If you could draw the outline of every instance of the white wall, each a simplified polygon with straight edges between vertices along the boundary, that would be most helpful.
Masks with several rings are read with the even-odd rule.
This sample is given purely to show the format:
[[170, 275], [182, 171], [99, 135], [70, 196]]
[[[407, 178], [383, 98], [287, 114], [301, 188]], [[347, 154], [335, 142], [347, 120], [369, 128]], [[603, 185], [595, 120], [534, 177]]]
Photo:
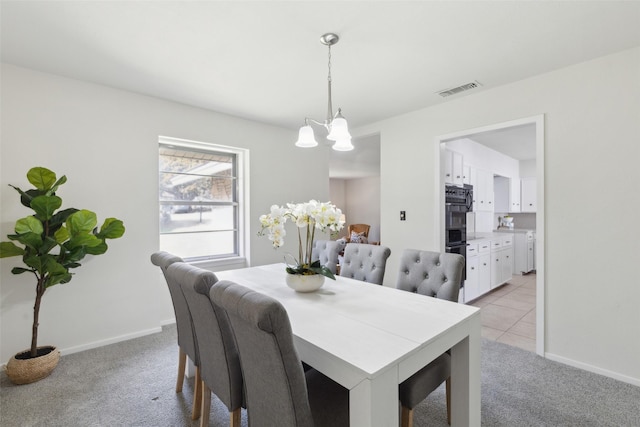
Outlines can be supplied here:
[[[381, 226], [384, 231], [384, 243], [392, 248], [384, 284], [393, 287], [402, 249], [409, 247], [440, 250], [438, 199], [440, 168], [436, 137], [540, 114], [545, 114], [545, 196], [546, 218], [545, 349], [549, 357], [640, 385], [640, 312], [637, 308], [640, 297], [640, 282], [637, 265], [640, 252], [640, 230], [625, 221], [611, 220], [611, 209], [622, 202], [629, 213], [640, 210], [640, 192], [636, 191], [640, 177], [638, 162], [640, 158], [640, 47], [522, 81], [450, 100], [442, 104], [386, 120], [357, 130], [361, 134], [381, 132]], [[397, 212], [402, 209], [407, 210], [407, 221], [400, 223]]]
[[368, 224], [371, 226], [367, 240], [374, 242], [379, 242], [381, 238], [380, 223], [380, 177], [365, 177], [367, 178], [350, 179], [345, 181], [345, 191], [347, 212], [347, 224]]
[[[294, 148], [296, 132], [119, 90], [3, 64], [1, 78], [2, 100], [0, 163], [0, 229], [3, 241], [12, 232], [15, 220], [31, 213], [18, 202], [17, 193], [6, 184], [29, 188], [25, 173], [33, 166], [46, 166], [69, 180], [58, 192], [67, 207], [94, 209], [102, 221], [107, 215], [123, 219], [127, 230], [125, 236], [110, 243], [110, 250], [100, 257], [87, 258], [70, 283], [53, 287], [45, 294], [41, 311], [39, 343], [56, 345], [64, 351], [73, 351], [154, 331], [173, 316], [170, 298], [158, 268], [150, 264], [149, 255], [158, 249], [158, 139], [160, 135], [241, 147], [250, 149], [250, 221], [249, 240], [251, 244], [250, 261], [254, 265], [281, 261], [287, 249], [273, 250], [267, 239], [257, 237], [259, 215], [268, 211], [270, 205], [312, 199], [328, 200], [328, 147], [305, 150]], [[20, 262], [19, 257], [1, 260], [0, 307], [0, 362], [6, 362], [11, 355], [29, 346], [35, 288], [32, 276], [13, 276], [9, 270]]]
[[381, 234], [380, 229], [380, 177], [367, 177], [363, 178], [341, 179], [330, 179], [330, 199], [341, 208], [346, 217], [346, 222], [345, 227], [336, 237], [346, 236], [347, 232], [347, 226], [350, 224], [368, 224], [371, 226], [368, 240], [374, 242], [379, 242]]
[[[331, 202], [341, 209], [342, 213], [346, 216], [347, 212], [346, 211], [346, 182], [348, 182], [344, 179], [330, 179], [329, 194], [329, 198]], [[334, 240], [347, 235], [347, 223], [345, 226], [336, 236], [331, 236]]]
[[536, 177], [536, 165], [537, 164], [535, 159], [531, 160], [524, 160], [519, 162], [520, 174], [520, 178]]
[[463, 155], [463, 160], [464, 164], [482, 170], [487, 170], [495, 174], [507, 177], [519, 177], [519, 162], [515, 159], [497, 151], [476, 142], [468, 138], [462, 138], [454, 140], [445, 143], [447, 149], [457, 152]]

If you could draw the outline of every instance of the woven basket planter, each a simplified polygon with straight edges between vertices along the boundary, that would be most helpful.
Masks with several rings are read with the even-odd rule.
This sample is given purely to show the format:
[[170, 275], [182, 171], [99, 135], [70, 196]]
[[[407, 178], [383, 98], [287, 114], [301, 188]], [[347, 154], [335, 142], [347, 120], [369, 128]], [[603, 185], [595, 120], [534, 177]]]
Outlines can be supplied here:
[[37, 348], [38, 352], [38, 356], [34, 358], [27, 358], [30, 350], [26, 350], [15, 355], [10, 359], [6, 366], [6, 373], [10, 380], [15, 384], [26, 384], [38, 381], [48, 376], [58, 364], [60, 356], [59, 350], [53, 346], [43, 346]]

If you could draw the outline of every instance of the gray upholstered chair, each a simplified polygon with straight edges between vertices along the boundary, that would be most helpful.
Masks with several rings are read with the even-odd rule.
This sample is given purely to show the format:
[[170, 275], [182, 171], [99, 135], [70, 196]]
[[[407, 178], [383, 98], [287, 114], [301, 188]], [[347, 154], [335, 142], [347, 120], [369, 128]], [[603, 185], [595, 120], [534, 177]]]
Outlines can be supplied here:
[[[400, 262], [399, 273], [397, 284], [398, 289], [447, 300], [457, 302], [465, 264], [464, 257], [458, 254], [433, 252], [408, 249], [403, 252]], [[450, 425], [450, 373], [451, 363], [449, 351], [441, 355], [425, 367], [403, 382], [399, 388], [400, 401], [402, 406], [402, 427], [411, 427], [413, 422], [413, 408], [444, 382], [446, 382], [447, 419]]]
[[170, 265], [179, 262], [183, 262], [182, 258], [164, 251], [151, 254], [151, 262], [155, 265], [160, 267], [164, 275], [172, 300], [176, 322], [177, 330], [177, 338], [179, 350], [178, 376], [176, 386], [176, 393], [181, 392], [185, 378], [186, 358], [189, 357], [196, 367], [196, 371], [194, 387], [194, 397], [192, 413], [192, 419], [196, 419], [200, 417], [202, 391], [201, 386], [199, 360], [195, 344], [195, 340], [193, 326], [191, 316], [186, 301], [178, 283], [174, 282], [167, 277], [167, 270]]
[[389, 248], [385, 246], [366, 244], [347, 244], [344, 251], [344, 258], [340, 270], [340, 276], [350, 278], [380, 285], [383, 283], [384, 274], [387, 260], [391, 252]]
[[334, 274], [336, 274], [338, 262], [338, 257], [341, 251], [345, 248], [346, 241], [315, 240], [313, 245], [312, 258], [312, 262], [319, 260], [321, 265], [326, 266]]
[[215, 273], [184, 263], [170, 265], [166, 273], [170, 279], [180, 284], [191, 314], [195, 331], [196, 347], [199, 355], [203, 394], [202, 401], [201, 427], [208, 427], [212, 392], [226, 405], [230, 413], [230, 427], [239, 427], [241, 420], [241, 409], [243, 401], [243, 384], [240, 363], [232, 332], [226, 315], [220, 308], [213, 306], [209, 298], [209, 292], [211, 288], [218, 280]]
[[348, 390], [339, 385], [315, 370], [304, 372], [294, 346], [291, 327], [287, 313], [281, 303], [270, 297], [228, 281], [221, 281], [211, 288], [210, 297], [213, 303], [225, 310], [228, 315], [236, 341], [240, 357], [245, 387], [245, 395], [249, 426], [308, 427], [337, 427], [349, 425], [348, 401]]

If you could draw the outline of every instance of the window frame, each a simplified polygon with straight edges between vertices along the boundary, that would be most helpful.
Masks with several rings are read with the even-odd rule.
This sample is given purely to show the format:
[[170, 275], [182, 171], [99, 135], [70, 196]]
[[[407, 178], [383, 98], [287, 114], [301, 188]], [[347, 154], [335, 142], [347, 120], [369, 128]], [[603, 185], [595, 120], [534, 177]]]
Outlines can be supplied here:
[[[246, 240], [247, 232], [246, 213], [248, 209], [248, 201], [245, 197], [247, 193], [245, 186], [246, 182], [245, 174], [248, 169], [248, 150], [240, 148], [213, 143], [194, 141], [170, 137], [160, 136], [158, 140], [158, 148], [157, 155], [160, 156], [160, 149], [165, 148], [210, 154], [232, 155], [234, 159], [232, 166], [232, 174], [235, 178], [233, 195], [236, 199], [229, 202], [219, 201], [213, 201], [190, 203], [190, 205], [215, 206], [235, 206], [234, 225], [233, 230], [219, 230], [223, 231], [234, 231], [234, 253], [217, 255], [213, 254], [184, 258], [185, 262], [196, 264], [204, 268], [222, 266], [246, 265]], [[160, 200], [160, 170], [158, 165], [158, 189], [157, 208], [159, 213], [162, 205], [183, 205], [186, 203], [178, 201], [166, 203]], [[158, 224], [158, 237], [165, 233], [160, 233], [160, 224]], [[195, 232], [183, 233], [205, 233], [210, 231]]]

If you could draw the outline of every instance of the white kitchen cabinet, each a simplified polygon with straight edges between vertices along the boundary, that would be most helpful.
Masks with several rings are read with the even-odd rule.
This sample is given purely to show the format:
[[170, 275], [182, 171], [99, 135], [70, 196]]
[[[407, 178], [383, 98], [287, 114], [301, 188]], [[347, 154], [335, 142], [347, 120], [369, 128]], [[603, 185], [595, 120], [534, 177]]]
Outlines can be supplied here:
[[500, 176], [494, 176], [494, 211], [497, 213], [506, 213], [510, 212], [511, 203], [510, 202], [510, 179], [506, 177]]
[[502, 249], [501, 256], [502, 262], [501, 269], [502, 267], [501, 277], [502, 283], [506, 282], [510, 280], [512, 276], [514, 261], [514, 240], [513, 236], [507, 236], [502, 239]]
[[477, 245], [467, 245], [466, 270], [466, 279], [464, 285], [464, 302], [468, 302], [479, 297], [481, 295], [478, 284], [478, 266]]
[[445, 183], [459, 186], [463, 186], [463, 155], [460, 153], [445, 149], [444, 171], [444, 175]]
[[490, 291], [491, 287], [491, 270], [490, 265], [491, 261], [490, 246], [490, 241], [486, 240], [476, 242], [470, 242], [467, 248], [466, 271], [467, 276], [464, 287], [464, 302], [467, 303], [477, 298]]
[[493, 174], [489, 171], [473, 168], [471, 168], [471, 183], [473, 186], [473, 193], [474, 199], [473, 210], [475, 211], [494, 212], [494, 189]]
[[525, 231], [523, 232], [518, 232], [514, 233], [514, 246], [515, 250], [513, 272], [517, 274], [522, 274], [530, 272], [535, 268], [534, 263], [534, 239], [532, 231]]
[[537, 187], [536, 178], [522, 178], [521, 181], [521, 212], [536, 212], [537, 208]]
[[463, 184], [471, 184], [471, 166], [467, 165], [463, 165]]
[[491, 287], [491, 253], [478, 254], [478, 289], [481, 295], [486, 293], [490, 291]]
[[509, 192], [510, 208], [509, 212], [514, 213], [521, 212], [521, 180], [517, 178], [510, 178], [510, 188]]
[[512, 276], [513, 254], [513, 241], [512, 237], [506, 237], [504, 238], [496, 238], [491, 240], [491, 287], [492, 289], [501, 285], [510, 280]]

